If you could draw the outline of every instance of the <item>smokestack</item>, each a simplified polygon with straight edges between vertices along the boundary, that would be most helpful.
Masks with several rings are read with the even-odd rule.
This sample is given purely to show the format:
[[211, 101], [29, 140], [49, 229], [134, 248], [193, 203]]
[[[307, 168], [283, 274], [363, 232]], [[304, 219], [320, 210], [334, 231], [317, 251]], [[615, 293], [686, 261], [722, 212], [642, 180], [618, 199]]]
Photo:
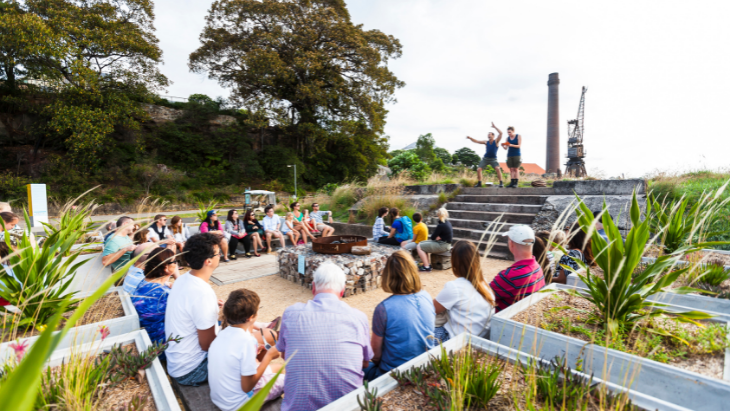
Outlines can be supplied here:
[[560, 154], [559, 121], [559, 77], [558, 73], [549, 74], [548, 88], [548, 104], [547, 129], [546, 169], [547, 173], [556, 173], [560, 168]]

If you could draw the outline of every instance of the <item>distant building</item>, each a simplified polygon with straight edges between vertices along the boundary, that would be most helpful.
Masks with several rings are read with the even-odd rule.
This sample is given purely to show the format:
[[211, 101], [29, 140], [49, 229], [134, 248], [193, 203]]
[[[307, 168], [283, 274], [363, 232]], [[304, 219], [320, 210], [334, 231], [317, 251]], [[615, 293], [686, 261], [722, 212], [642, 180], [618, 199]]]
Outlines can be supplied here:
[[402, 150], [409, 150], [416, 149], [417, 147], [417, 142], [415, 142], [408, 145], [401, 149]]
[[[534, 163], [522, 163], [521, 167], [524, 168], [525, 174], [532, 174], [541, 175], [547, 173], [544, 169], [538, 165]], [[501, 167], [503, 172], [508, 172], [509, 170], [506, 163], [501, 162], [503, 163], [499, 163]]]

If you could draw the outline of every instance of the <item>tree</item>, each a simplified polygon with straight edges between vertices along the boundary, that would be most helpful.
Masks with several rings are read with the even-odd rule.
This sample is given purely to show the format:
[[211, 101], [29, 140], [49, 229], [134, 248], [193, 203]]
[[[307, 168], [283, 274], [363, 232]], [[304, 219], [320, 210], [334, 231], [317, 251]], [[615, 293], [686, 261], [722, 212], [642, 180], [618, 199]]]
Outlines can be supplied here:
[[[299, 0], [277, 1], [241, 0], [218, 0], [213, 3], [206, 19], [206, 25], [200, 37], [202, 46], [190, 55], [189, 66], [193, 72], [204, 72], [224, 86], [232, 88], [231, 99], [266, 118], [284, 131], [280, 135], [307, 165], [307, 180], [316, 183], [330, 179], [317, 173], [322, 171], [333, 176], [341, 165], [336, 159], [337, 149], [364, 135], [377, 137], [379, 146], [387, 112], [385, 104], [395, 102], [394, 91], [405, 85], [387, 68], [388, 61], [401, 56], [401, 46], [398, 40], [377, 30], [364, 30], [362, 25], [353, 25], [343, 0]], [[387, 153], [375, 147], [371, 152], [381, 157], [370, 159], [375, 166]], [[353, 140], [345, 144], [342, 138], [347, 136]], [[357, 179], [369, 177], [358, 173]], [[374, 174], [376, 167], [367, 167]]]
[[437, 157], [436, 157], [434, 161], [432, 161], [429, 165], [433, 172], [442, 172], [446, 171], [446, 167], [441, 158]]
[[458, 158], [458, 161], [465, 166], [470, 167], [474, 167], [478, 165], [480, 161], [480, 157], [472, 149], [465, 147], [458, 150], [454, 153], [453, 158]]
[[439, 158], [441, 159], [444, 164], [451, 164], [452, 162], [452, 156], [446, 149], [438, 147], [435, 147], [433, 150], [435, 155]]
[[404, 152], [388, 161], [388, 166], [393, 174], [396, 175], [406, 171], [412, 178], [420, 181], [426, 178], [431, 171], [430, 167], [419, 158], [414, 151], [410, 150]]
[[428, 163], [432, 163], [436, 156], [434, 152], [435, 140], [430, 133], [423, 135], [419, 136], [417, 143], [416, 150], [415, 148], [416, 153], [423, 162]]

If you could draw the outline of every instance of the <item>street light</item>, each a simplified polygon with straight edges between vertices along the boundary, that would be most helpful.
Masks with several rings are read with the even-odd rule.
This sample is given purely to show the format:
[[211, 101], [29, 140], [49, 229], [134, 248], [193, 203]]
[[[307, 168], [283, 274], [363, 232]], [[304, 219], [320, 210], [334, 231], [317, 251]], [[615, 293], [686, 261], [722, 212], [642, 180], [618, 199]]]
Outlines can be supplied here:
[[288, 168], [294, 167], [294, 174], [295, 192], [293, 197], [296, 201], [297, 197], [297, 179], [296, 164], [292, 165], [287, 165]]

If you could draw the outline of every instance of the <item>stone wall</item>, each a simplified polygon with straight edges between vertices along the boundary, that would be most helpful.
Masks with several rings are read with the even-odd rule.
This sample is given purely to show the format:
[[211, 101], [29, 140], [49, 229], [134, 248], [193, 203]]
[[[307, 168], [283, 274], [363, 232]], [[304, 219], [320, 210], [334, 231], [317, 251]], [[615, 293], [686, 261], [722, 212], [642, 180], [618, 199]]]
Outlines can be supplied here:
[[[324, 262], [331, 262], [342, 268], [346, 276], [346, 284], [345, 297], [379, 288], [381, 283], [381, 275], [387, 258], [399, 248], [370, 244], [373, 253], [369, 255], [337, 254], [322, 254], [312, 251], [311, 244], [294, 247], [289, 247], [279, 251], [278, 257], [279, 267], [279, 275], [283, 278], [311, 289], [313, 280], [313, 274]], [[299, 272], [299, 256], [304, 256], [306, 262], [303, 276]]]
[[[555, 222], [559, 219], [564, 223], [562, 228], [567, 225], [573, 224], [577, 218], [575, 210], [578, 203], [575, 196], [549, 196], [542, 208], [533, 221], [532, 226], [535, 231], [544, 230], [550, 230]], [[581, 197], [588, 208], [595, 212], [603, 210], [604, 200], [608, 208], [608, 211], [620, 231], [628, 231], [631, 227], [631, 222], [629, 213], [632, 200], [632, 196], [608, 195], [583, 195]], [[636, 196], [643, 215], [646, 209], [646, 195]]]
[[608, 195], [631, 196], [636, 188], [637, 194], [646, 194], [647, 190], [647, 184], [645, 179], [629, 179], [627, 180], [583, 180], [561, 181], [555, 181], [553, 185], [556, 195], [573, 195], [577, 194], [582, 196], [597, 195]]

